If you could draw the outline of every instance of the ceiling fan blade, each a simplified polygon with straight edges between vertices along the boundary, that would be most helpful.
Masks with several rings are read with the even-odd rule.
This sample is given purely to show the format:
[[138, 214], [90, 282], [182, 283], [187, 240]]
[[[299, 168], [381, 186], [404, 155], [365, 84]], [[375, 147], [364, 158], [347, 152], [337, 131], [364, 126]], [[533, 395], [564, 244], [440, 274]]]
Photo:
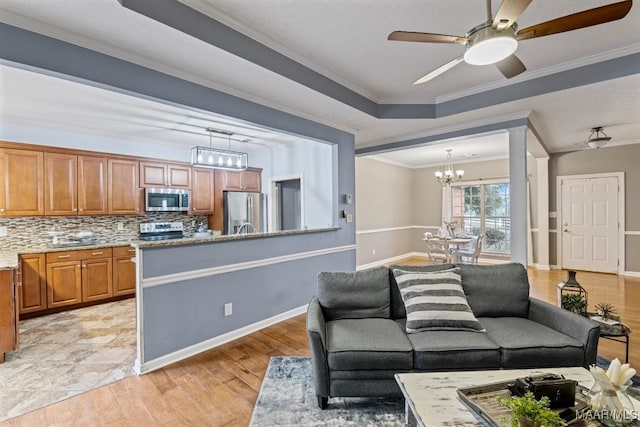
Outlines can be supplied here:
[[500, 31], [510, 27], [518, 18], [527, 7], [528, 7], [532, 0], [503, 0], [493, 20], [492, 27], [497, 30]]
[[424, 76], [412, 83], [414, 85], [421, 84], [431, 80], [449, 70], [459, 64], [459, 63], [464, 61], [463, 57], [459, 57], [448, 62], [436, 69], [430, 72]]
[[626, 16], [632, 5], [632, 0], [623, 1], [587, 10], [555, 19], [525, 28], [518, 31], [517, 36], [517, 40], [523, 40], [555, 34], [601, 24], [620, 19]]
[[513, 54], [495, 64], [501, 73], [507, 78], [511, 78], [526, 71], [526, 67], [516, 55]]
[[466, 37], [429, 33], [402, 31], [394, 31], [388, 35], [388, 40], [395, 41], [421, 42], [434, 43], [450, 43], [465, 44], [470, 40]]

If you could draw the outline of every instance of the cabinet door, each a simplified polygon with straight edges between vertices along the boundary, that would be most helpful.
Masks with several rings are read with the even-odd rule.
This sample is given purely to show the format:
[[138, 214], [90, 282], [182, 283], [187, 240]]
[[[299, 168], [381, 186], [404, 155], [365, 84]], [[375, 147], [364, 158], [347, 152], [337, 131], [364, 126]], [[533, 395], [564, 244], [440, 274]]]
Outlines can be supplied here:
[[16, 298], [14, 278], [14, 270], [5, 270], [0, 272], [0, 363], [4, 362], [4, 353], [16, 349], [18, 342], [18, 324], [16, 314]]
[[48, 298], [47, 303], [49, 308], [75, 304], [82, 302], [81, 271], [81, 266], [80, 261], [67, 261], [47, 264], [47, 292]]
[[140, 200], [141, 196], [138, 184], [138, 162], [129, 160], [108, 159], [108, 201], [109, 213], [114, 214], [140, 214]]
[[107, 157], [78, 156], [78, 215], [93, 215], [108, 214], [107, 197]]
[[140, 162], [140, 187], [162, 187], [167, 185], [167, 168], [166, 164], [162, 163], [158, 163]]
[[0, 216], [35, 216], [44, 215], [44, 199], [43, 178], [44, 170], [43, 153], [34, 151], [13, 149], [0, 149]]
[[20, 271], [21, 285], [19, 288], [19, 310], [20, 314], [45, 310], [47, 306], [45, 254], [26, 254], [20, 256]]
[[242, 190], [242, 176], [241, 172], [231, 171], [223, 171], [223, 190]]
[[[113, 295], [115, 296], [133, 294], [135, 293], [136, 278], [136, 264], [130, 260], [135, 254], [135, 248], [118, 248], [114, 249], [113, 266]], [[115, 256], [117, 252], [119, 255]]]
[[73, 155], [53, 153], [44, 153], [45, 191], [45, 215], [77, 215], [77, 156]]
[[102, 258], [100, 259], [90, 259], [82, 261], [82, 301], [85, 302], [103, 299], [113, 296], [112, 275], [112, 258]]
[[242, 171], [242, 186], [244, 191], [261, 192], [261, 172], [257, 171], [250, 170]]
[[191, 212], [199, 214], [212, 214], [214, 211], [214, 169], [192, 168], [192, 182], [191, 205]]
[[191, 168], [187, 166], [177, 165], [173, 165], [169, 164], [167, 167], [168, 181], [168, 185], [172, 187], [191, 188]]

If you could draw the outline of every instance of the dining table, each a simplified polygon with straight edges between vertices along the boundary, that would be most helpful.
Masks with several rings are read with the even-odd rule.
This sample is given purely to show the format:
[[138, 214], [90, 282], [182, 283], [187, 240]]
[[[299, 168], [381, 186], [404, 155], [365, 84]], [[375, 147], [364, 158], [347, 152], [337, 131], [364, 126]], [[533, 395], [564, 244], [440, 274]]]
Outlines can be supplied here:
[[432, 236], [421, 239], [426, 242], [432, 241], [442, 245], [444, 250], [447, 255], [447, 262], [458, 262], [458, 257], [454, 255], [454, 251], [450, 250], [450, 248], [455, 247], [455, 250], [459, 250], [461, 246], [465, 246], [472, 241], [472, 237], [463, 236], [453, 237], [446, 237]]

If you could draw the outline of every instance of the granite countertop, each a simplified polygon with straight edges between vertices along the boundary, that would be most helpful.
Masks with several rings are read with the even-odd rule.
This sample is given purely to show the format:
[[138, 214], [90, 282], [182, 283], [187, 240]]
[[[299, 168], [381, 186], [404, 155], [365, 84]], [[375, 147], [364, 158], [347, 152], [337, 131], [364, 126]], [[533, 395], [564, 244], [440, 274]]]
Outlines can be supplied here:
[[217, 242], [230, 241], [245, 240], [272, 237], [312, 233], [338, 230], [342, 227], [326, 227], [324, 228], [318, 228], [303, 230], [289, 230], [264, 233], [255, 233], [235, 235], [215, 235], [210, 237], [202, 238], [187, 237], [179, 239], [175, 239], [154, 241], [138, 241], [132, 242], [132, 245], [142, 249], [147, 248], [164, 247], [188, 245], [213, 243]]
[[178, 239], [151, 241], [145, 241], [134, 239], [117, 239], [100, 241], [90, 245], [82, 245], [66, 247], [54, 247], [50, 244], [28, 247], [12, 250], [0, 250], [0, 270], [16, 269], [19, 268], [19, 255], [24, 254], [59, 252], [77, 250], [108, 248], [122, 246], [132, 246], [140, 248], [150, 248], [189, 245], [202, 244], [227, 241], [246, 240], [270, 237], [340, 230], [340, 227], [327, 227], [304, 230], [289, 230], [265, 233], [256, 233], [236, 235], [214, 235], [210, 237], [202, 238], [187, 237]]

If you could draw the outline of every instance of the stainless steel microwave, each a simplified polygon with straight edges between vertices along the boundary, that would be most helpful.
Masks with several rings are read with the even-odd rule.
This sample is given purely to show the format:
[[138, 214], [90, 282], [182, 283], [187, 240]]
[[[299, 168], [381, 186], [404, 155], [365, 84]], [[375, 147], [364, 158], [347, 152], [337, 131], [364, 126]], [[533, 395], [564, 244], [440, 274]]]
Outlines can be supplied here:
[[145, 211], [188, 211], [190, 206], [190, 190], [184, 189], [160, 188], [145, 188]]

